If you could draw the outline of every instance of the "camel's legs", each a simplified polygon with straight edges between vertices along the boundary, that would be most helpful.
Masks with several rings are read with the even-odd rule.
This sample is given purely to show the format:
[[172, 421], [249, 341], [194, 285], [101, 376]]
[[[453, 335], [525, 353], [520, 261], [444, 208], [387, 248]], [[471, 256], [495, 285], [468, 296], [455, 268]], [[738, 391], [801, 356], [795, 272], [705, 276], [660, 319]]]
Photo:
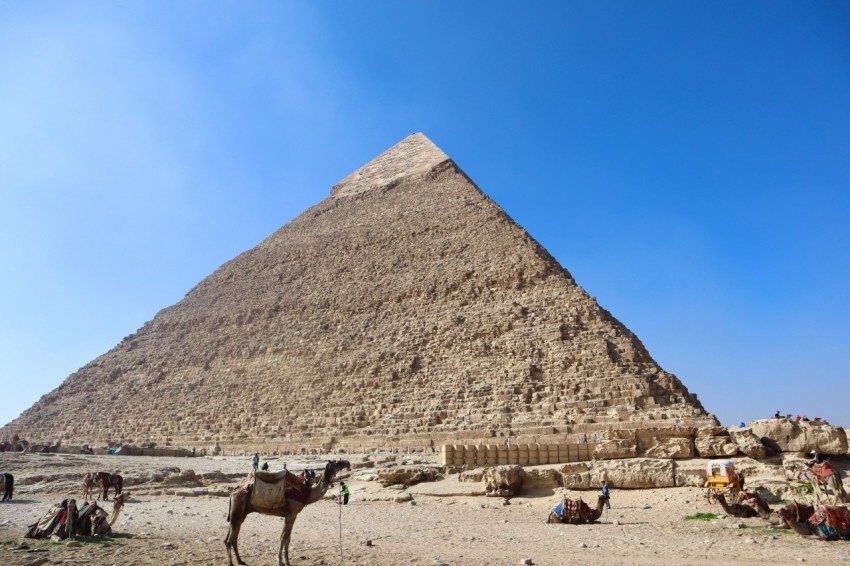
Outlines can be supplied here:
[[281, 537], [281, 547], [284, 553], [285, 562], [281, 562], [280, 551], [279, 554], [279, 566], [291, 566], [288, 553], [291, 534], [297, 514], [287, 514], [285, 520], [284, 528]]
[[231, 522], [227, 535], [225, 539], [225, 543], [228, 553], [229, 566], [233, 566], [233, 562], [231, 556], [231, 547], [236, 558], [237, 564], [241, 565], [245, 565], [240, 556], [238, 550], [238, 538], [242, 520], [236, 517]]
[[246, 509], [246, 503], [236, 497], [232, 496], [230, 500], [230, 507], [228, 516], [229, 522], [229, 528], [225, 540], [225, 544], [227, 549], [229, 566], [233, 566], [233, 562], [231, 556], [231, 547], [236, 558], [237, 563], [241, 565], [245, 565], [240, 556], [238, 550], [238, 538], [241, 526], [248, 513]]

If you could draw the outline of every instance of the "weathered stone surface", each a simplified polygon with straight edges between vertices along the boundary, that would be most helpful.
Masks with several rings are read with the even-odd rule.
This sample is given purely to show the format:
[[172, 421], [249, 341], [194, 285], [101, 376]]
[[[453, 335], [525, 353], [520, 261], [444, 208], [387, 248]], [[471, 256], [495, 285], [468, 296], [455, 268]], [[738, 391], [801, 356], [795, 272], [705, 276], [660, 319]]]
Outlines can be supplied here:
[[596, 444], [593, 451], [593, 459], [609, 459], [632, 458], [637, 456], [637, 447], [633, 440], [603, 440]]
[[737, 445], [740, 452], [748, 457], [759, 460], [766, 458], [766, 448], [758, 437], [753, 432], [750, 428], [742, 428], [734, 427], [729, 430], [731, 438]]
[[648, 458], [671, 458], [680, 459], [691, 458], [695, 456], [694, 443], [692, 439], [686, 438], [665, 438], [663, 439], [658, 439], [655, 444], [645, 449], [641, 454]]
[[709, 437], [699, 436], [695, 439], [695, 446], [698, 456], [703, 458], [720, 457], [728, 457], [735, 456], [738, 452], [738, 445], [733, 441], [731, 437], [727, 436], [713, 436]]
[[671, 487], [675, 486], [674, 461], [670, 459], [635, 458], [620, 460], [601, 460], [564, 465], [560, 470], [563, 475], [564, 488], [573, 489], [601, 489], [601, 482], [606, 480], [611, 488], [652, 488]]
[[[498, 430], [519, 438], [602, 429], [604, 425], [657, 426], [677, 422], [717, 423], [682, 383], [658, 366], [637, 338], [575, 283], [574, 278], [463, 173], [455, 163], [421, 134], [414, 134], [340, 182], [327, 199], [309, 209], [255, 247], [221, 266], [176, 304], [159, 312], [150, 322], [68, 378], [0, 432], [0, 440], [19, 432], [34, 442], [54, 442], [59, 430], [65, 443], [103, 446], [118, 441], [139, 445], [152, 441], [164, 448], [218, 445], [228, 452], [311, 449], [434, 446], [437, 440], [492, 437]], [[678, 441], [649, 446], [649, 453], [685, 456], [688, 447]]]
[[432, 467], [423, 466], [419, 467], [396, 467], [377, 470], [378, 480], [385, 486], [393, 484], [414, 485], [423, 481], [432, 481], [439, 476], [439, 469]]
[[692, 458], [696, 455], [694, 447], [694, 430], [690, 428], [651, 428], [647, 429], [639, 429], [634, 432], [638, 451], [638, 455], [649, 458], [674, 458], [678, 459], [687, 458]]
[[848, 453], [848, 445], [847, 436], [844, 428], [817, 423], [793, 422], [782, 419], [764, 419], [751, 422], [749, 426], [753, 433], [767, 446], [777, 451], [786, 452], [808, 452], [814, 450], [826, 455], [843, 455]]
[[498, 466], [493, 468], [485, 468], [483, 475], [486, 495], [492, 497], [512, 497], [520, 492], [523, 483], [522, 476], [523, 469], [518, 466]]

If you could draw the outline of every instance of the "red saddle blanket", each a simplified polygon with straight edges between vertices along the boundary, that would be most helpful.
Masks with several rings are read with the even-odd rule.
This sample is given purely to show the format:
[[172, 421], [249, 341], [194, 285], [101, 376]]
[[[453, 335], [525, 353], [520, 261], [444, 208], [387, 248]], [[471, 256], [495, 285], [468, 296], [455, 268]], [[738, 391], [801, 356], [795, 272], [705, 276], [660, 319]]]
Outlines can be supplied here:
[[850, 529], [850, 509], [842, 506], [818, 506], [815, 512], [809, 520], [809, 522], [816, 526], [825, 522], [827, 526], [837, 529], [841, 529], [845, 530]]
[[816, 463], [811, 468], [812, 472], [817, 478], [822, 480], [827, 478], [833, 475], [834, 471], [832, 467], [827, 463]]

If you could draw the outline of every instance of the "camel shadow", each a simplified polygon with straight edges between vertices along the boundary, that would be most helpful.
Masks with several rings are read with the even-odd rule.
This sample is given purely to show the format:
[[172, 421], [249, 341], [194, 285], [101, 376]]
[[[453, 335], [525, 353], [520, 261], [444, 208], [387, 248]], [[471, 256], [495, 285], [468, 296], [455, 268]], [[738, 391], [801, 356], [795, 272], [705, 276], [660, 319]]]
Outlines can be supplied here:
[[11, 504], [26, 504], [39, 503], [35, 500], [21, 499], [11, 499], [13, 500], [8, 500], [0, 502], [0, 505]]

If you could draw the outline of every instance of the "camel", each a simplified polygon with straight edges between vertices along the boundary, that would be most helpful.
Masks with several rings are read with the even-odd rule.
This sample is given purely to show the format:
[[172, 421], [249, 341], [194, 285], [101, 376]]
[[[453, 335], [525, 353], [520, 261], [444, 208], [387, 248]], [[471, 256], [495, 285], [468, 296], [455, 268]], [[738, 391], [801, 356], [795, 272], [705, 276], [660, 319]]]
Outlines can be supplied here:
[[[291, 566], [289, 558], [289, 547], [291, 534], [295, 520], [304, 507], [322, 499], [339, 471], [344, 468], [351, 470], [349, 461], [340, 460], [335, 462], [329, 461], [325, 468], [322, 478], [305, 493], [300, 491], [293, 486], [294, 475], [286, 471], [268, 474], [252, 472], [241, 486], [231, 494], [227, 519], [230, 525], [225, 540], [225, 544], [228, 554], [229, 565], [233, 566], [231, 548], [239, 565], [245, 565], [238, 552], [238, 537], [241, 526], [248, 514], [255, 512], [267, 515], [282, 516], [285, 520], [281, 536], [278, 556], [279, 566]], [[275, 480], [276, 498], [280, 503], [260, 507], [252, 500], [255, 478]]]
[[815, 505], [814, 512], [808, 522], [813, 525], [815, 534], [821, 539], [825, 541], [833, 541], [841, 539], [846, 540], [850, 540], [850, 509], [844, 506]]
[[108, 501], [108, 492], [110, 487], [114, 488], [116, 496], [122, 492], [123, 488], [123, 477], [117, 474], [111, 474], [107, 472], [96, 472], [93, 477], [93, 481], [102, 491], [102, 496], [104, 501]]
[[14, 478], [12, 474], [8, 473], [2, 473], [0, 476], [0, 486], [2, 486], [3, 496], [2, 501], [11, 500], [13, 496]]
[[778, 511], [778, 515], [783, 520], [784, 524], [802, 536], [809, 536], [814, 534], [814, 527], [809, 521], [814, 512], [814, 506], [794, 501]]
[[596, 508], [592, 509], [585, 503], [581, 499], [573, 500], [565, 498], [549, 515], [546, 522], [551, 523], [579, 524], [594, 523], [600, 519], [603, 513], [605, 503], [609, 498], [604, 495], [599, 495]]
[[83, 477], [82, 492], [82, 499], [86, 500], [90, 497], [91, 493], [91, 489], [94, 484], [94, 472], [89, 472]]
[[839, 471], [832, 468], [827, 461], [822, 463], [815, 463], [802, 468], [798, 466], [791, 468], [798, 482], [811, 483], [814, 491], [815, 503], [820, 504], [822, 499], [825, 504], [847, 503], [847, 497]]
[[734, 503], [730, 505], [726, 502], [725, 497], [722, 493], [716, 493], [715, 495], [716, 499], [726, 513], [728, 515], [740, 518], [748, 518], [757, 516], [759, 513], [753, 506], [741, 503]]
[[130, 498], [130, 492], [117, 494], [114, 498], [112, 511], [109, 515], [100, 507], [94, 503], [90, 505], [79, 514], [78, 519], [77, 533], [91, 536], [108, 534], [119, 516], [124, 504]]
[[115, 496], [112, 513], [109, 514], [95, 503], [78, 508], [75, 499], [68, 499], [59, 504], [54, 506], [36, 523], [28, 527], [26, 538], [48, 538], [53, 535], [65, 538], [76, 536], [102, 536], [108, 534], [117, 519], [124, 504], [129, 497], [129, 493], [123, 493]]

